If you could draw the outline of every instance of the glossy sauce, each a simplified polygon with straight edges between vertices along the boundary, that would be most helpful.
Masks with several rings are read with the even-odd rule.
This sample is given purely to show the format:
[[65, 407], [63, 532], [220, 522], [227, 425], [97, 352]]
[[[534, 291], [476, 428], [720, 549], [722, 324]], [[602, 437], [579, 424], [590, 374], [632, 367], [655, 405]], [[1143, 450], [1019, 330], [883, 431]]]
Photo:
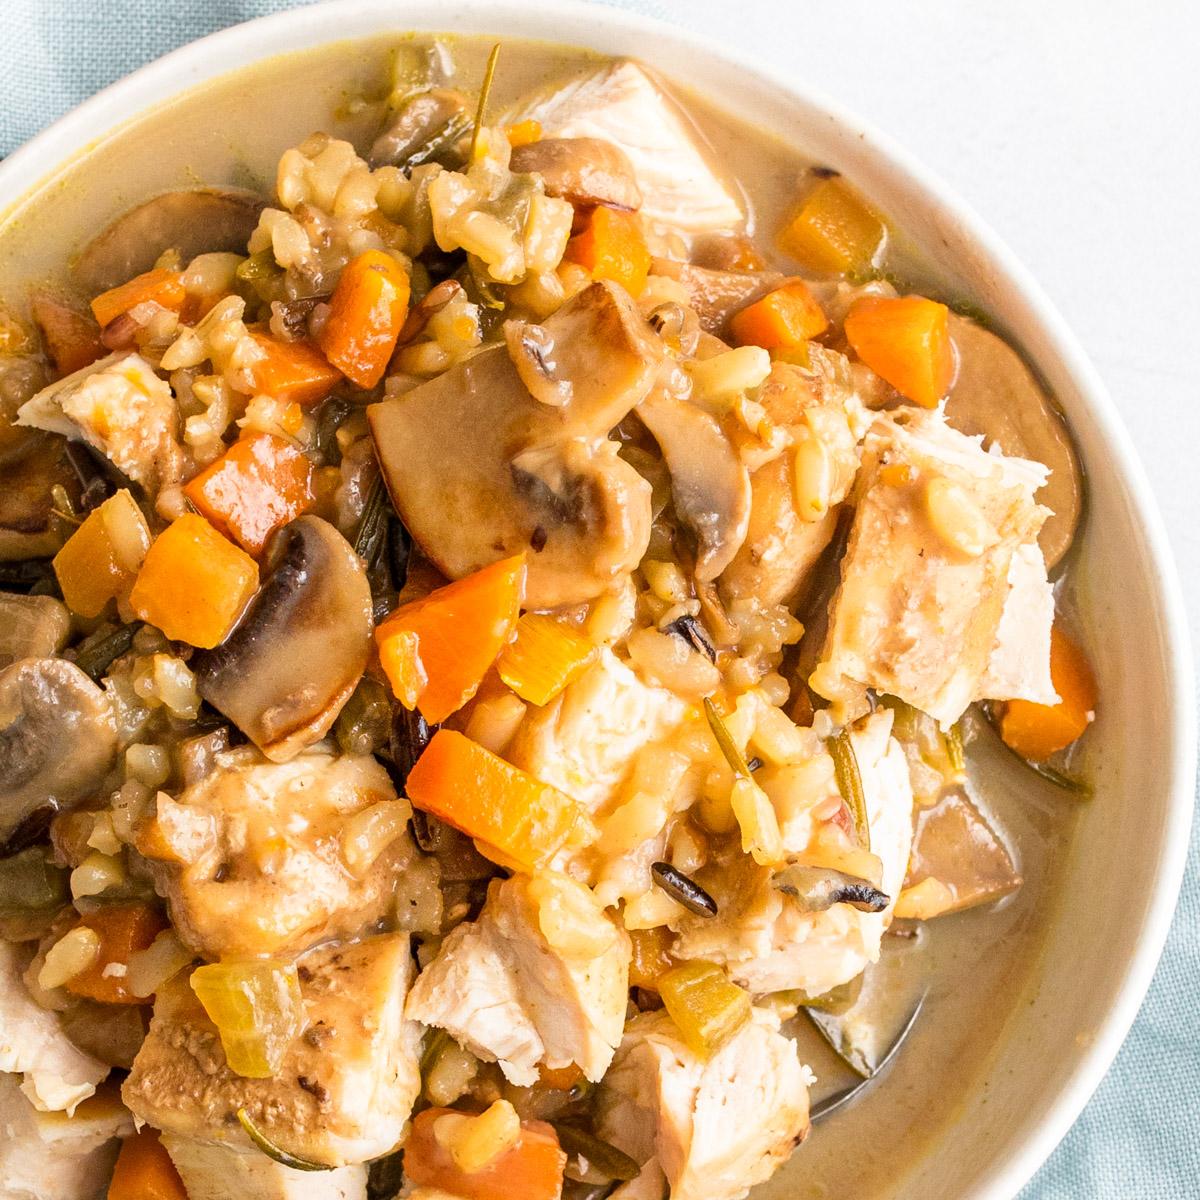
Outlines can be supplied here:
[[[1005, 1022], [1029, 996], [1046, 927], [1055, 917], [1059, 878], [1079, 801], [1022, 769], [988, 734], [969, 749], [977, 800], [1004, 833], [1025, 885], [1001, 904], [931, 921], [902, 942], [906, 992], [929, 988], [922, 1015], [901, 1054], [861, 1099], [817, 1125], [792, 1162], [758, 1193], [763, 1197], [889, 1199], [907, 1195], [902, 1178], [924, 1156], [938, 1153], [939, 1133], [955, 1120], [962, 1097], [1002, 1073]], [[17, 309], [29, 283], [66, 277], [70, 257], [113, 217], [156, 192], [200, 184], [235, 184], [270, 192], [278, 155], [313, 130], [324, 129], [365, 149], [379, 128], [396, 38], [339, 44], [322, 50], [284, 56], [206, 86], [99, 141], [46, 181], [0, 225], [0, 296]], [[723, 114], [683, 88], [672, 88], [749, 204], [761, 250], [771, 253], [771, 238], [813, 165], [785, 144]], [[493, 95], [493, 113], [535, 87], [563, 80], [599, 61], [596, 56], [555, 46], [505, 43]], [[805, 1056], [819, 1077], [814, 1099], [854, 1081], [812, 1032], [800, 1027]], [[451, 83], [470, 91], [476, 86], [489, 43], [458, 38], [451, 43], [459, 69]], [[928, 284], [919, 259], [901, 240], [888, 266], [904, 280]], [[891, 213], [894, 225], [903, 225], [903, 213]]]

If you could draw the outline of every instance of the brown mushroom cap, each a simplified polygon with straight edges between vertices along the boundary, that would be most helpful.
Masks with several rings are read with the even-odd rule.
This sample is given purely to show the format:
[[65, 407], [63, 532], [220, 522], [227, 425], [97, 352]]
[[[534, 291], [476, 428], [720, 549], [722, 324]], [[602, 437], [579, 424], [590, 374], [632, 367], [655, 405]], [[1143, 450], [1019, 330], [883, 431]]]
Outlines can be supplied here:
[[525, 604], [538, 609], [592, 599], [640, 561], [649, 539], [651, 486], [619, 457], [607, 434], [649, 391], [663, 356], [662, 346], [623, 289], [602, 281], [587, 288], [545, 322], [540, 352], [554, 381], [565, 383], [566, 402], [554, 407], [533, 399], [504, 345], [489, 348], [399, 398], [370, 406], [368, 416], [383, 474], [398, 513], [422, 550], [447, 576], [458, 579], [496, 560], [531, 548]]
[[366, 666], [373, 627], [370, 590], [363, 564], [336, 528], [320, 518], [306, 514], [277, 532], [269, 545], [263, 584], [234, 630], [221, 645], [192, 659], [200, 694], [241, 729], [271, 760], [284, 762], [324, 736], [351, 695]]
[[0, 592], [0, 668], [4, 668], [19, 660], [27, 658], [47, 658], [55, 656], [64, 645], [70, 630], [70, 614], [62, 602], [50, 596]]
[[47, 805], [62, 809], [81, 801], [98, 788], [116, 758], [117, 733], [106, 694], [74, 664], [58, 658], [26, 658], [0, 670], [0, 843], [4, 843], [32, 812]]
[[983, 436], [1006, 454], [1038, 461], [1050, 469], [1050, 478], [1035, 498], [1054, 514], [1043, 525], [1039, 539], [1048, 570], [1060, 561], [1071, 545], [1082, 513], [1084, 494], [1083, 473], [1066, 423], [1020, 355], [1004, 340], [965, 317], [950, 314], [950, 333], [958, 353], [958, 373], [946, 404], [947, 423], [966, 434]]
[[702, 329], [709, 334], [722, 335], [730, 318], [739, 311], [784, 283], [786, 277], [777, 271], [740, 271], [710, 268], [663, 258], [654, 258], [651, 270], [656, 274], [677, 280], [688, 290], [691, 306], [698, 315]]
[[408, 163], [415, 151], [442, 138], [449, 142], [457, 140], [467, 128], [466, 122], [472, 109], [471, 102], [465, 94], [455, 89], [436, 87], [415, 95], [402, 105], [372, 145], [369, 156], [372, 167]]
[[220, 251], [244, 252], [265, 203], [264, 197], [245, 189], [199, 188], [163, 193], [124, 213], [86, 246], [75, 264], [75, 275], [84, 289], [93, 292], [111, 288], [151, 268], [164, 250], [177, 249], [185, 262], [201, 253]]
[[640, 208], [642, 199], [632, 164], [625, 152], [612, 142], [596, 138], [579, 137], [575, 138], [547, 138], [516, 147], [512, 151], [510, 167], [513, 172], [541, 175], [547, 195], [564, 198], [574, 205], [587, 207], [601, 205], [629, 211]]

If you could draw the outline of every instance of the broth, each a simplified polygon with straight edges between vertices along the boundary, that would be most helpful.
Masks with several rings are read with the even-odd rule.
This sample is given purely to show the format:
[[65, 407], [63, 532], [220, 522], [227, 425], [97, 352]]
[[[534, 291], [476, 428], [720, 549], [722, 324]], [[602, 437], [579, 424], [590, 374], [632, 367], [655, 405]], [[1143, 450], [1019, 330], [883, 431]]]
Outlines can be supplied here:
[[[902, 1179], [924, 1157], [937, 1154], [940, 1133], [956, 1120], [963, 1097], [1004, 1072], [1005, 1024], [1035, 987], [1039, 950], [1054, 913], [1077, 802], [1019, 767], [988, 737], [969, 749], [977, 799], [1005, 832], [1025, 885], [999, 904], [931, 921], [920, 929], [914, 957], [929, 986], [923, 1013], [898, 1058], [859, 1100], [818, 1124], [790, 1164], [756, 1194], [799, 1199], [854, 1195], [862, 1200], [905, 1195]], [[29, 282], [67, 277], [71, 256], [113, 217], [150, 195], [176, 187], [210, 184], [250, 186], [269, 193], [277, 155], [316, 128], [365, 146], [379, 125], [395, 38], [384, 37], [283, 56], [204, 86], [103, 138], [57, 170], [6, 216], [0, 229], [0, 295], [17, 308]], [[711, 144], [728, 177], [739, 181], [765, 248], [812, 164], [795, 148], [725, 115], [715, 105], [683, 87], [671, 88]], [[536, 86], [563, 80], [598, 60], [589, 53], [550, 45], [505, 43], [491, 103], [494, 112]], [[470, 91], [480, 78], [489, 41], [456, 38], [452, 44], [458, 71], [453, 83]], [[849, 1081], [837, 1061], [819, 1041], [800, 1030], [819, 1082], [816, 1097]], [[916, 249], [900, 242], [890, 264], [906, 282], [928, 278]], [[905, 214], [890, 214], [902, 229]]]

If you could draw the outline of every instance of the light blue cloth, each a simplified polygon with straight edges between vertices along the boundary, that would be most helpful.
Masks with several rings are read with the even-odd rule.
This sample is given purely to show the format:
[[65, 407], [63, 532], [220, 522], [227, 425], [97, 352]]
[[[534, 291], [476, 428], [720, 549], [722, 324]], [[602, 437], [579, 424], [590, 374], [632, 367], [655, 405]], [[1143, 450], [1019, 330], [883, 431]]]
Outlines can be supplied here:
[[[1183, 896], [1164, 959], [1136, 1024], [1115, 1065], [1071, 1133], [1025, 1191], [1021, 1200], [1197, 1200], [1200, 1196], [1200, 1030], [1200, 829], [1193, 831], [1192, 853]], [[226, 25], [297, 5], [287, 0], [3, 0], [5, 50], [0, 78], [0, 153], [6, 153], [98, 89], [169, 50]], [[665, 7], [650, 0], [609, 1], [657, 15]]]

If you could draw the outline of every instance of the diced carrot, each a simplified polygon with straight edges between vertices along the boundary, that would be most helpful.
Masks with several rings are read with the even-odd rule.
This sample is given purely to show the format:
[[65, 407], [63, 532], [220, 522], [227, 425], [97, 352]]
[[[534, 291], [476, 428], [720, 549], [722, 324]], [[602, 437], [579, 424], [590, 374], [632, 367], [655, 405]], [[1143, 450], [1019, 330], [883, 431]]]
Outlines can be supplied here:
[[200, 515], [187, 513], [175, 520], [151, 545], [131, 593], [130, 604], [140, 618], [159, 628], [167, 637], [201, 648], [215, 647], [226, 637], [258, 586], [258, 566], [246, 552], [225, 538]]
[[448, 1116], [452, 1121], [464, 1115], [446, 1108], [429, 1108], [415, 1116], [404, 1150], [404, 1174], [420, 1187], [435, 1188], [464, 1200], [557, 1200], [561, 1196], [566, 1159], [553, 1128], [543, 1121], [522, 1121], [518, 1141], [479, 1170], [467, 1173], [456, 1164], [451, 1152], [438, 1137], [437, 1123]]
[[66, 376], [89, 365], [105, 355], [107, 351], [100, 339], [100, 329], [90, 314], [78, 310], [48, 291], [36, 289], [30, 297], [31, 313], [42, 334], [47, 353], [59, 375]]
[[517, 622], [515, 638], [503, 648], [496, 664], [502, 680], [521, 698], [535, 705], [545, 705], [582, 673], [595, 654], [596, 646], [574, 626], [545, 614], [528, 613]]
[[1044, 705], [1024, 700], [1011, 700], [1004, 703], [1000, 713], [1000, 733], [1006, 744], [1024, 758], [1033, 761], [1043, 761], [1069, 745], [1081, 736], [1093, 719], [1099, 697], [1095, 678], [1084, 651], [1056, 624], [1051, 633], [1050, 666], [1052, 683], [1061, 700], [1056, 705]]
[[585, 228], [569, 241], [564, 257], [566, 261], [574, 262], [586, 268], [595, 280], [606, 279], [619, 283], [634, 296], [639, 295], [645, 286], [651, 264], [651, 257], [637, 214], [598, 205], [587, 215]]
[[526, 869], [544, 866], [570, 835], [579, 816], [578, 806], [570, 797], [503, 760], [457, 731], [442, 729], [436, 733], [408, 776], [406, 788], [411, 803], [485, 844], [482, 848], [493, 847], [505, 858]]
[[375, 631], [382, 666], [397, 698], [408, 704], [416, 694], [415, 705], [430, 723], [440, 723], [470, 699], [510, 636], [517, 621], [524, 590], [526, 570], [524, 554], [495, 563], [395, 610]]
[[100, 938], [100, 954], [90, 968], [66, 982], [66, 989], [77, 995], [110, 1004], [144, 1004], [149, 1002], [147, 998], [133, 995], [126, 987], [122, 976], [103, 973], [108, 965], [127, 966], [132, 955], [149, 947], [160, 932], [167, 927], [167, 922], [159, 911], [144, 904], [107, 905], [80, 919], [74, 927], [92, 929]]
[[88, 619], [98, 617], [112, 599], [128, 597], [151, 542], [150, 530], [144, 516], [128, 489], [121, 489], [90, 513], [63, 546], [53, 560], [54, 570], [65, 602], [74, 612]]
[[569, 1063], [566, 1067], [550, 1068], [543, 1064], [538, 1067], [539, 1081], [544, 1086], [558, 1090], [569, 1091], [584, 1080], [582, 1069], [576, 1063]]
[[283, 342], [265, 333], [251, 330], [250, 337], [266, 356], [252, 364], [251, 373], [255, 388], [279, 400], [294, 402], [302, 406], [313, 405], [325, 398], [342, 379], [341, 373], [329, 363], [317, 347], [308, 341]]
[[164, 308], [179, 311], [185, 302], [186, 292], [179, 272], [157, 267], [95, 297], [91, 303], [92, 311], [101, 327], [107, 326], [111, 321], [142, 303], [155, 302]]
[[510, 126], [505, 130], [507, 139], [513, 148], [539, 141], [542, 136], [542, 126], [536, 119], [525, 119]]
[[657, 991], [659, 979], [676, 965], [667, 948], [672, 937], [665, 926], [630, 931], [632, 950], [629, 977], [630, 986]]
[[253, 556], [259, 556], [272, 532], [313, 507], [315, 500], [312, 484], [313, 467], [310, 459], [300, 450], [284, 439], [268, 433], [259, 433], [241, 438], [224, 455], [184, 485], [184, 494], [207, 520], [222, 533], [236, 541]]
[[852, 348], [863, 362], [907, 398], [926, 408], [934, 408], [947, 392], [953, 372], [953, 352], [948, 330], [948, 309], [944, 304], [916, 295], [897, 298], [864, 295], [853, 303], [844, 320], [844, 332]]
[[361, 388], [372, 388], [383, 376], [407, 316], [410, 293], [409, 277], [394, 258], [380, 250], [372, 250], [359, 255], [344, 268], [330, 301], [330, 311], [318, 338], [319, 345], [329, 363]]
[[161, 1145], [159, 1132], [148, 1125], [122, 1141], [107, 1193], [107, 1200], [188, 1200], [188, 1195], [180, 1177], [166, 1150]]
[[797, 280], [776, 289], [734, 315], [730, 323], [730, 328], [739, 345], [755, 345], [766, 349], [793, 348], [822, 333], [828, 326], [828, 318], [807, 285]]
[[887, 230], [885, 223], [840, 177], [822, 180], [806, 196], [778, 236], [779, 244], [784, 251], [814, 271], [833, 274], [851, 274], [863, 271], [872, 264], [885, 242]]

